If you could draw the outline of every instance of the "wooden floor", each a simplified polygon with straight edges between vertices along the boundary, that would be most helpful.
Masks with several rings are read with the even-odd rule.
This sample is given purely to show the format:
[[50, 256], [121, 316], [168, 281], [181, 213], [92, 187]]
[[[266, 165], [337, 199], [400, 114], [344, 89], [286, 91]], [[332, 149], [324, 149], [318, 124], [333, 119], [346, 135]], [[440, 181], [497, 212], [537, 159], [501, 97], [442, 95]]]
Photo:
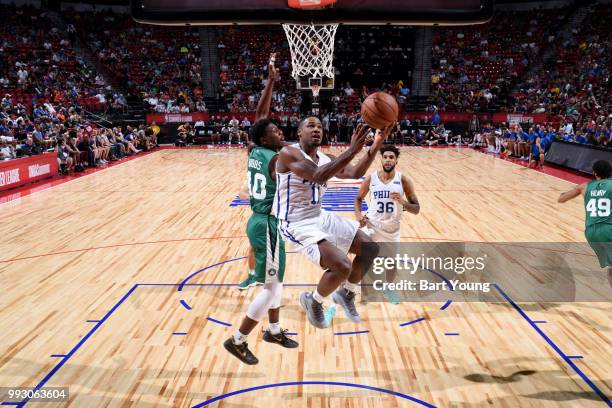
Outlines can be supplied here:
[[[237, 407], [599, 407], [607, 405], [588, 382], [609, 397], [612, 388], [611, 303], [520, 304], [521, 312], [509, 303], [454, 303], [443, 311], [438, 303], [370, 303], [360, 306], [364, 323], [350, 324], [340, 312], [329, 330], [314, 330], [298, 307], [297, 298], [304, 287], [287, 285], [283, 295], [282, 322], [301, 346], [289, 351], [261, 341], [261, 334], [251, 336], [250, 345], [262, 363], [253, 367], [241, 365], [223, 350], [221, 343], [232, 333], [257, 290], [241, 293], [231, 286], [245, 277], [247, 247], [245, 224], [251, 210], [245, 206], [229, 207], [237, 191], [244, 184], [245, 150], [164, 150], [1, 205], [0, 250], [0, 386], [69, 386], [71, 396], [68, 403], [35, 403], [36, 407], [192, 407], [220, 395], [253, 387], [296, 382], [229, 396], [211, 406]], [[555, 198], [572, 184], [468, 149], [411, 149], [402, 149], [399, 169], [413, 179], [423, 208], [418, 216], [404, 214], [401, 233], [404, 241], [458, 240], [494, 242], [583, 242], [584, 211], [580, 199], [560, 206]], [[287, 284], [316, 284], [321, 273], [298, 254], [288, 254]], [[365, 330], [370, 333], [339, 336], [333, 333]], [[423, 318], [420, 322], [400, 327], [400, 323]], [[180, 291], [178, 285], [199, 270]], [[234, 324], [230, 328], [207, 318]], [[563, 359], [559, 353], [583, 358]], [[534, 325], [528, 319], [547, 323]]]

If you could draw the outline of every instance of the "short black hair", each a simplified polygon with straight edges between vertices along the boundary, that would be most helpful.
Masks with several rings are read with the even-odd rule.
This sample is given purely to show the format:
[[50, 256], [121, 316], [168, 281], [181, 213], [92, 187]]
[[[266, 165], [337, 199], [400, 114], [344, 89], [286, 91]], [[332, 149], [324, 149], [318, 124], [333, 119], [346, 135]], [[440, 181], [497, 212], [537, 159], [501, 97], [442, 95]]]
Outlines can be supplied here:
[[380, 148], [380, 152], [381, 156], [384, 155], [385, 152], [393, 152], [397, 158], [399, 157], [400, 153], [399, 149], [396, 146], [392, 145], [388, 144], [390, 145], [384, 145]]
[[609, 161], [605, 160], [598, 160], [593, 164], [592, 168], [595, 175], [603, 179], [605, 179], [610, 178], [610, 177], [612, 173], [612, 166]]
[[261, 140], [264, 136], [267, 128], [269, 125], [275, 123], [269, 118], [264, 118], [255, 122], [251, 128], [249, 132], [250, 138], [257, 146], [261, 146]]
[[298, 125], [298, 128], [302, 128], [305, 123], [306, 123], [308, 119], [312, 118], [316, 118], [320, 121], [322, 120], [317, 116], [313, 115], [309, 115], [301, 119], [301, 120]]

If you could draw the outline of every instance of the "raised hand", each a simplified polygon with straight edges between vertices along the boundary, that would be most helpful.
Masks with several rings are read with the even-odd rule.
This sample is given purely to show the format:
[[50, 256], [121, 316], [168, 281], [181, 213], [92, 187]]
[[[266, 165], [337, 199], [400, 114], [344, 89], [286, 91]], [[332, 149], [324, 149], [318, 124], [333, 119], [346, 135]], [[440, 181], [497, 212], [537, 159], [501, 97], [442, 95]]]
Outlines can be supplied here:
[[268, 70], [268, 78], [272, 80], [278, 80], [280, 77], [279, 69], [275, 67], [276, 55], [276, 53], [271, 53], [269, 61]]
[[396, 125], [396, 122], [394, 122], [382, 130], [378, 129], [377, 129], [371, 149], [378, 149], [387, 138]]
[[351, 138], [351, 143], [350, 147], [357, 152], [362, 149], [365, 143], [368, 134], [370, 130], [369, 127], [364, 124], [359, 124], [355, 130]]

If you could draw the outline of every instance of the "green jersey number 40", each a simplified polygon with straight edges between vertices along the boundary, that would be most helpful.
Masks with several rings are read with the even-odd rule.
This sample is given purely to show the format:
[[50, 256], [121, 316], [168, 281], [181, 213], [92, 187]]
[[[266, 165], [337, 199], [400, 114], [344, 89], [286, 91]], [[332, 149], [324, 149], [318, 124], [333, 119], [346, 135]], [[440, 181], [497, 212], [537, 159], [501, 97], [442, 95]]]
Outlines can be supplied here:
[[249, 193], [253, 198], [258, 200], [262, 200], [266, 198], [266, 178], [264, 174], [260, 173], [254, 173], [254, 178], [249, 170], [247, 173]]

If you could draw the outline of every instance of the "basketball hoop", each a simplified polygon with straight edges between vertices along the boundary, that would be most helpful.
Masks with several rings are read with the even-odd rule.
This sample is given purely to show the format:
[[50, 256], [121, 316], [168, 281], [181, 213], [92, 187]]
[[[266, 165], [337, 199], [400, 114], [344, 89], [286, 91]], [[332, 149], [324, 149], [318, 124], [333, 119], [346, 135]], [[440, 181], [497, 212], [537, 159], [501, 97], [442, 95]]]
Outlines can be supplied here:
[[[334, 75], [333, 60], [334, 40], [338, 24], [291, 24], [287, 23], [282, 25], [289, 43], [292, 62], [292, 76], [296, 81], [297, 89], [311, 89], [316, 102], [320, 89], [333, 89]], [[311, 84], [316, 81], [316, 85]]]

